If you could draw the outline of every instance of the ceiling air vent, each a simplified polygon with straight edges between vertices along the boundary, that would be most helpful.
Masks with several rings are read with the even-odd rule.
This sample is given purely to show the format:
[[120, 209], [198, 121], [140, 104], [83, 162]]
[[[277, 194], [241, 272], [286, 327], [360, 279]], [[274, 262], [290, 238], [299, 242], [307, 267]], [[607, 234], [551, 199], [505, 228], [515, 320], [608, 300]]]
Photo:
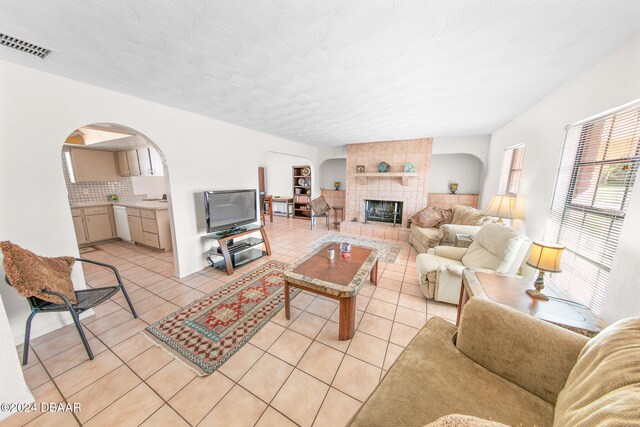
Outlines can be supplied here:
[[55, 51], [15, 37], [4, 33], [0, 33], [0, 45], [5, 46], [42, 59], [46, 58]]

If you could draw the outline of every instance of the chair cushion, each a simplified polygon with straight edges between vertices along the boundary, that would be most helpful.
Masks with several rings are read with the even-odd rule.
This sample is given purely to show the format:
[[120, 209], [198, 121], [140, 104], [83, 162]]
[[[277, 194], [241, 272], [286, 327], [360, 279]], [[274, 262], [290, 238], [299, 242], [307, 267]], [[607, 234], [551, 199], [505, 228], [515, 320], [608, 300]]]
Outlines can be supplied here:
[[558, 396], [555, 413], [554, 426], [623, 426], [640, 425], [640, 317], [617, 321], [588, 342], [581, 352], [575, 365], [570, 373], [565, 386]]
[[437, 277], [437, 272], [439, 267], [449, 265], [462, 266], [461, 262], [456, 260], [435, 255], [432, 248], [428, 253], [419, 254], [416, 258], [416, 269], [418, 273], [420, 285], [423, 293], [427, 298], [433, 299], [435, 295], [435, 284]]
[[311, 207], [315, 216], [319, 216], [323, 215], [329, 211], [330, 207], [323, 196], [320, 196], [310, 202]]
[[486, 216], [482, 211], [468, 206], [458, 205], [454, 205], [452, 209], [453, 215], [451, 223], [465, 225], [482, 226]]
[[77, 301], [71, 278], [71, 268], [75, 261], [74, 257], [59, 257], [51, 258], [39, 256], [8, 241], [2, 241], [0, 245], [3, 255], [3, 265], [7, 276], [12, 286], [24, 297], [36, 297], [57, 304], [65, 304], [59, 297], [42, 293], [43, 289], [63, 293], [74, 305]]
[[469, 268], [488, 268], [503, 273], [509, 273], [512, 271], [503, 271], [499, 268], [501, 265], [510, 266], [514, 263], [512, 258], [516, 257], [524, 236], [508, 227], [497, 224], [486, 224], [478, 233], [462, 259], [463, 264]]

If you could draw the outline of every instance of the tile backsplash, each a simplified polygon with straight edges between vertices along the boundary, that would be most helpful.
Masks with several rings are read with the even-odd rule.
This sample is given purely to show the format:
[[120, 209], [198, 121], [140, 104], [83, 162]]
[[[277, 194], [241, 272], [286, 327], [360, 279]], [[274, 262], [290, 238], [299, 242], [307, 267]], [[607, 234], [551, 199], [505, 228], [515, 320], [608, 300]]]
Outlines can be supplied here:
[[146, 198], [147, 194], [134, 194], [131, 177], [120, 177], [120, 180], [116, 182], [71, 183], [66, 162], [63, 153], [62, 160], [63, 171], [67, 189], [69, 202], [71, 204], [99, 202], [108, 202], [108, 194], [118, 194], [120, 200], [140, 200]]

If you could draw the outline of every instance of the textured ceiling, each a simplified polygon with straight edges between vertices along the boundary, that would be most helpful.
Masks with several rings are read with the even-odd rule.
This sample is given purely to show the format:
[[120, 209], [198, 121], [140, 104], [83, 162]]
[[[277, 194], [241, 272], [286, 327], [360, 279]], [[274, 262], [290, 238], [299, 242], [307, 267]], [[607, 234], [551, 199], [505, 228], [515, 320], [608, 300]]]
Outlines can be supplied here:
[[273, 0], [269, 1], [137, 0], [84, 1], [72, 0], [3, 0], [0, 9], [0, 31], [59, 50], [60, 54], [44, 61], [0, 47], [0, 58], [307, 144], [318, 146], [432, 136], [457, 136], [490, 133], [571, 77], [640, 31], [640, 0], [543, 0], [539, 1], [493, 0], [365, 0], [359, 1], [301, 0]]

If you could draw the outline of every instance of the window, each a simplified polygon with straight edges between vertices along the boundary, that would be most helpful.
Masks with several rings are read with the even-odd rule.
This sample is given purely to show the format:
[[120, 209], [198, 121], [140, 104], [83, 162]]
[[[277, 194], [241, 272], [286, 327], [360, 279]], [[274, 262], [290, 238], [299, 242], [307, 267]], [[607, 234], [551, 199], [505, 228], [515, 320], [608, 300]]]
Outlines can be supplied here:
[[636, 105], [567, 128], [551, 210], [545, 237], [567, 246], [562, 261], [563, 273], [551, 275], [551, 280], [598, 314], [602, 306], [614, 257], [640, 162], [640, 105]]
[[517, 195], [519, 185], [521, 177], [524, 160], [525, 145], [523, 144], [518, 146], [507, 149], [505, 155], [509, 165], [507, 173], [506, 187], [505, 194]]

